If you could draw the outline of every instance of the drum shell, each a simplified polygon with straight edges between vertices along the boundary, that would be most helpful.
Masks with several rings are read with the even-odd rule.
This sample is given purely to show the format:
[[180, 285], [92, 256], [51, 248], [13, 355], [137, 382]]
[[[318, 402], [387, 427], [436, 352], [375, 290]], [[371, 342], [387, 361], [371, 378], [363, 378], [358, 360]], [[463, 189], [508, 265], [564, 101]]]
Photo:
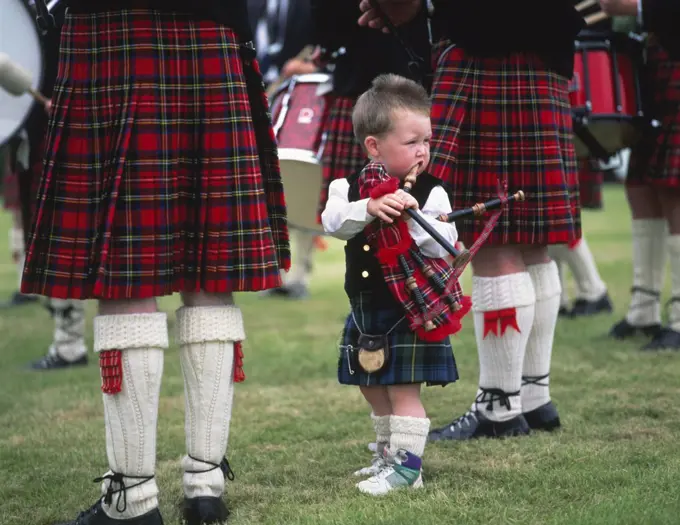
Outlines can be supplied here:
[[323, 177], [321, 160], [325, 143], [325, 129], [333, 99], [330, 76], [322, 73], [294, 76], [283, 84], [272, 96], [270, 103], [274, 131], [277, 141], [281, 175], [283, 183], [288, 213], [288, 223], [291, 228], [321, 234], [325, 233], [317, 218], [317, 205], [322, 186]]
[[[570, 83], [570, 98], [574, 119], [586, 127], [607, 153], [612, 154], [631, 146], [638, 140], [643, 123], [642, 97], [638, 71], [642, 62], [642, 44], [636, 40], [624, 35], [588, 32], [580, 34], [576, 44], [574, 75]], [[575, 141], [576, 154], [580, 158], [587, 158], [594, 153], [576, 136]]]

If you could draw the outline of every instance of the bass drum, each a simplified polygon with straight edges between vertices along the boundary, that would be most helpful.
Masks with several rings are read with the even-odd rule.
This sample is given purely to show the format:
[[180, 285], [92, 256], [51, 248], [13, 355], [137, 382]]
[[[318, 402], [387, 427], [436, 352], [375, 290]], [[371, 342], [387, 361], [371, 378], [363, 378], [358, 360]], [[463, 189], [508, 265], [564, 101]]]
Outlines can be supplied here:
[[[42, 43], [35, 19], [35, 11], [27, 0], [0, 0], [0, 52], [6, 53], [10, 59], [31, 73], [33, 77], [33, 88], [39, 92], [42, 83], [44, 71], [44, 61]], [[33, 98], [28, 94], [18, 97], [13, 96], [0, 88], [0, 145], [4, 144], [23, 126], [35, 103]]]

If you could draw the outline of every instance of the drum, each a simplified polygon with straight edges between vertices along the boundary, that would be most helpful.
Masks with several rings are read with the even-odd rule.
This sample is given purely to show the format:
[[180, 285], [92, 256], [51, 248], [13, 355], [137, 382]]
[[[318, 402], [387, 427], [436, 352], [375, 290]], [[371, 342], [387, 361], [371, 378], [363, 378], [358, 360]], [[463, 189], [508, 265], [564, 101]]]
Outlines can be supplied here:
[[321, 161], [326, 136], [324, 132], [329, 115], [332, 99], [328, 93], [332, 90], [331, 77], [323, 72], [292, 77], [281, 85], [273, 95], [270, 103], [274, 132], [277, 141], [281, 172], [288, 213], [288, 224], [292, 228], [324, 235], [323, 227], [317, 221], [317, 209], [322, 186], [322, 168]]
[[577, 36], [574, 73], [569, 87], [574, 123], [576, 155], [580, 158], [594, 157], [604, 161], [620, 150], [630, 147], [637, 141], [644, 124], [641, 92], [638, 71], [643, 59], [643, 46], [641, 40], [632, 35], [584, 31]]
[[[44, 64], [42, 44], [35, 19], [35, 12], [26, 0], [0, 0], [0, 51], [4, 52], [15, 62], [32, 74], [33, 78], [33, 88], [39, 92], [42, 81]], [[23, 125], [35, 103], [32, 97], [27, 94], [20, 97], [15, 97], [0, 89], [0, 144], [4, 143], [16, 133]]]

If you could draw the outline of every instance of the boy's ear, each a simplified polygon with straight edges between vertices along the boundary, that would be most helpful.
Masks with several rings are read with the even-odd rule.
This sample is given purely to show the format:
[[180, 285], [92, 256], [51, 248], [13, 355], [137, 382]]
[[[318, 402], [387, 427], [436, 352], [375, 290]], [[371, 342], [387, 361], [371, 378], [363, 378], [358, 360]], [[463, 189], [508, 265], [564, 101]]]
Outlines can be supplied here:
[[364, 143], [365, 148], [368, 154], [372, 159], [379, 156], [378, 148], [377, 147], [378, 143], [378, 139], [374, 136], [369, 135], [365, 138]]

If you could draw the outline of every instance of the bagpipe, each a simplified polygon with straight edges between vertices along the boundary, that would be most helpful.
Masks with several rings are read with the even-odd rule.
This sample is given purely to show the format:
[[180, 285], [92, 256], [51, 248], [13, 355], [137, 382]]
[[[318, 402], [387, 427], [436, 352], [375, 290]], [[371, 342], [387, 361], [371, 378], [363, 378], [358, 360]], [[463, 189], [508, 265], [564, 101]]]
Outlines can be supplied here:
[[[524, 192], [519, 191], [509, 196], [499, 188], [498, 198], [436, 217], [443, 222], [452, 222], [458, 219], [470, 216], [480, 217], [490, 210], [498, 209], [489, 219], [479, 239], [468, 249], [460, 251], [450, 243], [415, 210], [406, 208], [405, 212], [454, 258], [451, 264], [446, 258], [434, 258], [425, 256], [411, 236], [406, 221], [400, 220], [390, 223], [377, 220], [366, 226], [364, 231], [381, 267], [384, 279], [393, 297], [403, 308], [410, 327], [420, 339], [427, 341], [438, 341], [456, 333], [461, 329], [461, 321], [471, 308], [471, 299], [463, 294], [458, 279], [474, 255], [481, 247], [495, 226], [504, 208], [509, 202], [525, 200]], [[400, 186], [400, 180], [388, 175], [384, 169], [368, 167], [364, 169], [358, 180], [360, 198], [376, 199], [384, 195], [396, 192]], [[417, 180], [418, 165], [406, 176], [402, 189], [409, 194]]]

